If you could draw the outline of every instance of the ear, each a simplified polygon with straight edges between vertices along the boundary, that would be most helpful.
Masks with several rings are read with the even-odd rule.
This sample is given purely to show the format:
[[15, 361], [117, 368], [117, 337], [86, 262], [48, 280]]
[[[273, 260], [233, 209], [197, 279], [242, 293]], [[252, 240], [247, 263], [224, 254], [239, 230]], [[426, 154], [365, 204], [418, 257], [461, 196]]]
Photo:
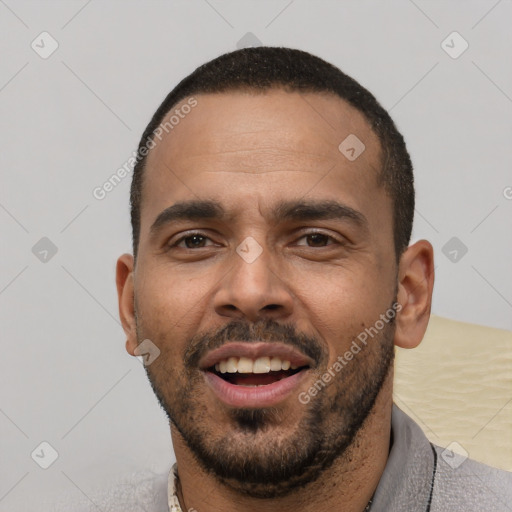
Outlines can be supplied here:
[[133, 276], [134, 268], [134, 257], [130, 254], [124, 254], [118, 258], [116, 268], [116, 282], [118, 298], [119, 314], [124, 331], [127, 337], [126, 346], [127, 352], [135, 357], [134, 351], [137, 346], [136, 326], [135, 322], [134, 301], [134, 280]]
[[397, 316], [395, 336], [395, 345], [404, 348], [414, 348], [421, 342], [425, 333], [430, 316], [434, 278], [433, 246], [426, 240], [420, 240], [409, 247], [402, 255], [400, 259], [398, 275], [398, 291], [397, 300], [402, 307]]

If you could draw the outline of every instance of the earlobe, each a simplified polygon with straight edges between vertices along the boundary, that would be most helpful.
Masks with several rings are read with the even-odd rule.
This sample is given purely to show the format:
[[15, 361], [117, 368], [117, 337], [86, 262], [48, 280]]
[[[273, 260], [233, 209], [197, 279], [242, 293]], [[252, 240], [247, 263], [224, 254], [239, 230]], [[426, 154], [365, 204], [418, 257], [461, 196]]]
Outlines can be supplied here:
[[397, 316], [395, 336], [395, 345], [404, 348], [414, 348], [422, 341], [428, 324], [431, 309], [434, 275], [433, 247], [427, 240], [420, 240], [408, 248], [402, 255], [399, 266], [398, 287], [398, 295], [397, 299], [401, 306], [401, 309]]
[[123, 329], [127, 337], [126, 346], [127, 352], [134, 356], [134, 351], [137, 345], [135, 320], [134, 301], [134, 281], [133, 277], [134, 265], [134, 260], [132, 254], [124, 254], [118, 258], [116, 268], [116, 281], [118, 300], [119, 314]]

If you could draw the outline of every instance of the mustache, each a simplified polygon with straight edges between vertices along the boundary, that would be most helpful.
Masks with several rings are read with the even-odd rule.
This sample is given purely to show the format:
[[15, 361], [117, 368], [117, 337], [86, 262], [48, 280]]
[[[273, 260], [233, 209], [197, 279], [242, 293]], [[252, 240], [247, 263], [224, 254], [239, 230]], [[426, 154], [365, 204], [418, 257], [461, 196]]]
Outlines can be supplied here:
[[251, 323], [239, 320], [234, 320], [214, 332], [203, 333], [195, 336], [191, 339], [184, 353], [184, 359], [185, 367], [189, 369], [197, 369], [200, 359], [207, 353], [222, 346], [228, 342], [241, 341], [249, 343], [254, 342], [282, 343], [297, 349], [314, 361], [317, 367], [327, 356], [327, 351], [323, 344], [315, 337], [302, 333], [298, 333], [292, 324], [281, 324], [272, 319], [267, 318]]

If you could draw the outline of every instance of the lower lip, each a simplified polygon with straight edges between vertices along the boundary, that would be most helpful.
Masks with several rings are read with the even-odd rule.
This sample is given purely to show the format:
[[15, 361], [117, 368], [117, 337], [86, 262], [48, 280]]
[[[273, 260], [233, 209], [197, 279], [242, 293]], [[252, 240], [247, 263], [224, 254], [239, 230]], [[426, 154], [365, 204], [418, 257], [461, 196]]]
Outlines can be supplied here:
[[279, 403], [288, 397], [297, 388], [308, 370], [303, 370], [291, 376], [267, 385], [251, 387], [231, 384], [209, 371], [204, 372], [206, 381], [217, 397], [228, 406], [236, 407], [257, 408], [273, 406]]

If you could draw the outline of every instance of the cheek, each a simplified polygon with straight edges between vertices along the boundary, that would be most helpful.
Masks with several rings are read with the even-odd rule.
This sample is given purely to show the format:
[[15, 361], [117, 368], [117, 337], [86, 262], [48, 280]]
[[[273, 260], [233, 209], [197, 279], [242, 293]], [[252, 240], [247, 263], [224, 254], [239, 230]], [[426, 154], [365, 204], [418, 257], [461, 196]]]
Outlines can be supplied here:
[[137, 284], [137, 304], [146, 317], [154, 320], [161, 319], [166, 326], [174, 325], [178, 326], [199, 307], [211, 288], [214, 282], [209, 274], [203, 270], [192, 273], [189, 267], [185, 268], [167, 263], [163, 263], [149, 268], [144, 272], [144, 276]]
[[136, 285], [136, 298], [139, 334], [140, 339], [149, 338], [159, 347], [169, 364], [181, 364], [186, 346], [190, 339], [197, 335], [198, 327], [204, 324], [206, 318], [210, 318], [211, 299], [212, 291], [222, 275], [199, 264], [179, 266], [173, 265], [166, 262], [146, 266], [137, 280]]
[[189, 327], [193, 321], [194, 311], [201, 299], [201, 290], [187, 284], [185, 280], [179, 278], [179, 273], [166, 271], [165, 269], [160, 268], [152, 272], [146, 272], [145, 279], [140, 282], [136, 290], [136, 297], [138, 324], [140, 331], [139, 335], [149, 339], [168, 350], [172, 352], [177, 351], [182, 340], [187, 336]]
[[354, 317], [356, 313], [364, 313], [372, 304], [379, 302], [379, 291], [375, 285], [377, 273], [366, 265], [347, 261], [347, 263], [326, 267], [301, 271], [294, 280], [294, 285], [298, 298], [302, 298], [308, 303], [310, 308], [326, 319], [335, 323], [343, 323], [348, 319]]
[[306, 279], [296, 291], [297, 296], [305, 310], [305, 315], [311, 325], [327, 343], [330, 354], [329, 358], [334, 361], [337, 356], [346, 352], [352, 342], [365, 328], [374, 324], [391, 304], [392, 299], [389, 286], [378, 279], [376, 272], [366, 268], [356, 272], [341, 269], [323, 276], [317, 274], [314, 287], [310, 279]]

